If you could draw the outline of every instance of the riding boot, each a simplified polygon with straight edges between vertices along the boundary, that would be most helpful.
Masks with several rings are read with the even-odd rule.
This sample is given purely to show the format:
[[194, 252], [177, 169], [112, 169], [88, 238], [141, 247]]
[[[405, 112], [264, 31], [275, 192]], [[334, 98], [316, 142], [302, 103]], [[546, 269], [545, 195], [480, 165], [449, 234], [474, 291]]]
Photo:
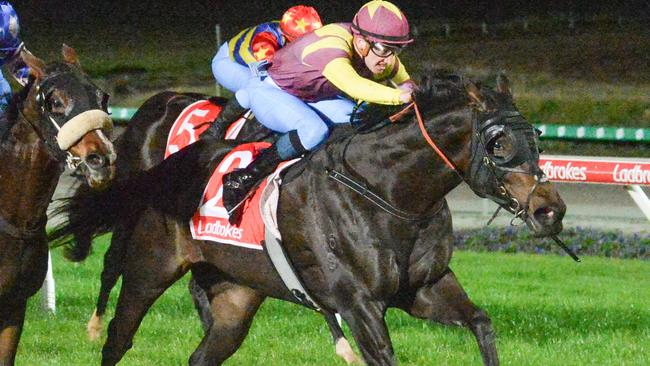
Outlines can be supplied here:
[[200, 139], [208, 139], [223, 140], [229, 126], [247, 110], [241, 106], [235, 97], [233, 97], [226, 103], [217, 117], [212, 123], [209, 128], [200, 135]]
[[283, 161], [278, 152], [277, 148], [274, 145], [262, 151], [254, 161], [245, 168], [235, 170], [223, 176], [223, 205], [230, 214], [231, 222], [237, 221], [237, 214], [235, 214], [236, 209], [246, 198], [250, 190], [258, 184], [263, 178], [272, 173], [279, 163]]

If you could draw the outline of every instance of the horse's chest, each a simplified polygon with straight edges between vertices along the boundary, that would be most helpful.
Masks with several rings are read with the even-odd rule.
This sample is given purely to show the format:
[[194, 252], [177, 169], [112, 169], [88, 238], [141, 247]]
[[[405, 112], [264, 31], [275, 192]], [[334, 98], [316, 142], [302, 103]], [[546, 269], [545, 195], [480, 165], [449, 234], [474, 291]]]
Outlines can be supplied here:
[[11, 293], [19, 292], [30, 296], [37, 291], [44, 279], [47, 268], [47, 245], [43, 242], [31, 242], [19, 241], [13, 238], [2, 237], [0, 240], [0, 298]]

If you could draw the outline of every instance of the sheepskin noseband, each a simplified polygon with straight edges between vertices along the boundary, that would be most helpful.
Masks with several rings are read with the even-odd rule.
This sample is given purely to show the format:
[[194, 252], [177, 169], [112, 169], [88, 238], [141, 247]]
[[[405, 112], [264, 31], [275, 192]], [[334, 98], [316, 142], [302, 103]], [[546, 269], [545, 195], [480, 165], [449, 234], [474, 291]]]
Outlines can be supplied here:
[[111, 130], [113, 126], [112, 120], [106, 112], [102, 110], [97, 109], [85, 111], [79, 114], [68, 121], [62, 126], [57, 136], [57, 141], [60, 149], [65, 151], [77, 142], [87, 133], [96, 129]]

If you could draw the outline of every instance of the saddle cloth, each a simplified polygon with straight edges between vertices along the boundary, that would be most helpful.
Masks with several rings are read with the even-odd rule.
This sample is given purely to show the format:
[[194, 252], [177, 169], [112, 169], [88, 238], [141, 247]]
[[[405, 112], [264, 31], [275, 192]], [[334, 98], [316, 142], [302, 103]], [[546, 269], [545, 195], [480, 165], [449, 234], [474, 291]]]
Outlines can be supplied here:
[[[222, 201], [223, 191], [222, 176], [235, 168], [247, 166], [262, 149], [267, 148], [271, 145], [265, 142], [257, 142], [238, 146], [226, 155], [213, 174], [203, 194], [199, 208], [190, 221], [190, 230], [194, 239], [206, 240], [259, 250], [266, 249], [268, 257], [287, 288], [299, 302], [318, 311], [320, 306], [312, 299], [295, 272], [281, 244], [281, 237], [277, 223], [277, 208], [281, 179], [281, 171], [300, 160], [300, 158], [281, 163], [273, 174], [263, 180], [250, 199], [245, 202], [240, 223], [234, 226], [228, 222], [228, 215]], [[165, 153], [165, 158], [197, 140], [198, 136], [210, 126], [203, 123], [214, 120], [221, 108], [207, 101], [199, 101], [189, 106], [179, 115], [170, 132]], [[247, 120], [243, 117], [229, 126], [225, 139], [234, 139]], [[265, 242], [265, 248], [261, 246]]]
[[280, 172], [300, 159], [295, 159], [279, 165], [276, 171], [262, 181], [255, 191], [243, 205], [240, 224], [236, 225], [229, 224], [227, 211], [223, 206], [223, 188], [222, 179], [223, 175], [237, 168], [242, 168], [250, 164], [263, 149], [268, 148], [271, 144], [264, 142], [255, 142], [237, 146], [225, 156], [212, 175], [204, 192], [199, 208], [191, 220], [190, 227], [193, 239], [209, 240], [253, 249], [262, 250], [262, 246], [267, 230], [279, 238], [275, 216], [279, 195], [279, 188], [281, 183]]
[[[218, 116], [222, 109], [222, 106], [217, 105], [207, 100], [200, 100], [185, 108], [179, 115], [170, 130], [167, 141], [164, 158], [168, 157], [172, 154], [187, 146], [197, 141], [201, 133], [207, 130], [213, 120]], [[231, 124], [228, 128], [226, 134], [225, 139], [235, 139], [246, 122], [246, 118], [242, 117]]]
[[[209, 180], [197, 211], [190, 221], [190, 229], [194, 239], [212, 241], [260, 250], [265, 239], [265, 229], [279, 240], [281, 238], [277, 228], [276, 213], [281, 181], [280, 172], [299, 160], [297, 159], [281, 163], [273, 174], [266, 178], [244, 204], [239, 225], [233, 225], [228, 222], [228, 215], [222, 201], [223, 193], [222, 176], [236, 168], [246, 167], [264, 149], [271, 145], [266, 142], [255, 142], [238, 146], [226, 155]], [[214, 120], [222, 108], [206, 100], [202, 100], [194, 103], [183, 110], [171, 128], [165, 152], [165, 158], [198, 140], [199, 135], [207, 129], [209, 125], [204, 123]], [[235, 139], [246, 120], [242, 118], [229, 126], [226, 138]]]

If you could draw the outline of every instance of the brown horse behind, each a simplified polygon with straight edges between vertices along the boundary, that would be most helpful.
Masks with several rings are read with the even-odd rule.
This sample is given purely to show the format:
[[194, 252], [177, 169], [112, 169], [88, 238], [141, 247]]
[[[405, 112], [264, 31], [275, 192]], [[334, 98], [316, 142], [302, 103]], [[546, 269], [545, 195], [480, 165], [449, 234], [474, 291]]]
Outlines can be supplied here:
[[46, 273], [48, 248], [45, 227], [47, 219], [46, 211], [65, 165], [76, 166], [83, 164], [87, 183], [92, 187], [99, 188], [107, 185], [113, 177], [115, 154], [112, 144], [101, 129], [113, 127], [106, 111], [107, 95], [94, 85], [82, 71], [75, 50], [64, 45], [62, 51], [65, 62], [46, 65], [39, 59], [23, 51], [22, 57], [30, 69], [30, 81], [23, 91], [16, 95], [8, 112], [8, 120], [1, 123], [11, 123], [12, 127], [8, 135], [0, 145], [0, 278], [0, 366], [13, 365], [25, 316], [27, 299], [36, 293], [43, 281]]

